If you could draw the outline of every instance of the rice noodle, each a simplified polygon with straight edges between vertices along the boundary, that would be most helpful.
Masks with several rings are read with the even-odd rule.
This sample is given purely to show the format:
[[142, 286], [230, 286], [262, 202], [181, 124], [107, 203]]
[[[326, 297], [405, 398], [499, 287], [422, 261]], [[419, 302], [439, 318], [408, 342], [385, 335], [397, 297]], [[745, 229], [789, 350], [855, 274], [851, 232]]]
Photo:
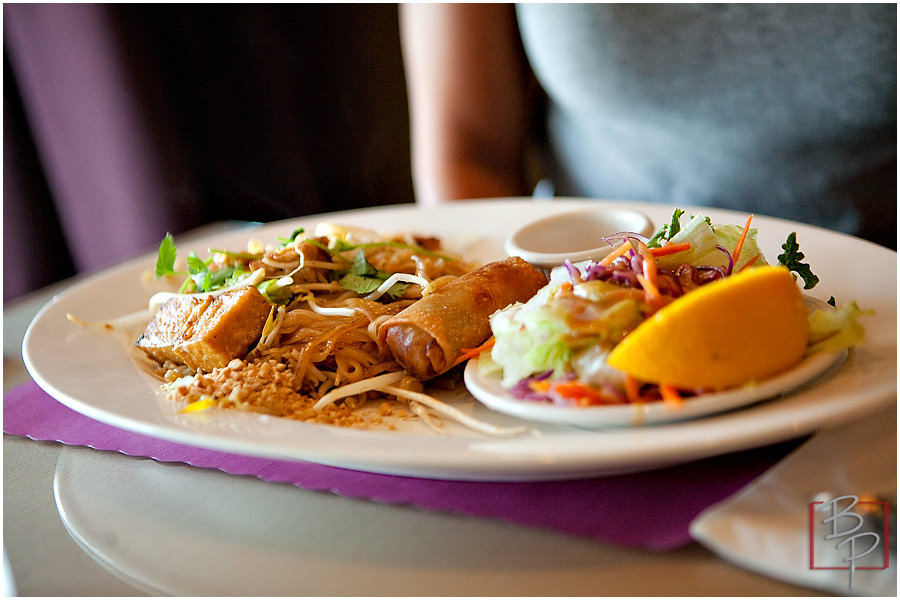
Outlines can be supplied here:
[[[367, 235], [364, 249], [326, 250], [321, 238], [312, 240], [296, 238], [286, 245], [259, 255], [218, 253], [212, 268], [239, 267], [252, 271], [236, 285], [192, 297], [212, 296], [250, 285], [258, 286], [275, 302], [260, 337], [248, 354], [208, 373], [193, 372], [183, 365], [162, 364], [168, 395], [182, 404], [202, 399], [221, 408], [258, 412], [313, 422], [364, 427], [366, 418], [356, 411], [367, 400], [387, 401], [379, 407], [379, 414], [389, 414], [394, 404], [408, 408], [428, 428], [445, 435], [441, 419], [452, 420], [475, 431], [491, 435], [515, 435], [529, 428], [501, 428], [482, 422], [422, 392], [424, 383], [408, 375], [379, 342], [378, 330], [382, 323], [419, 299], [469, 271], [473, 266], [455, 258], [418, 247], [417, 237], [411, 235], [381, 243], [377, 234]], [[380, 280], [375, 290], [365, 295], [342, 287], [341, 277], [360, 261], [359, 252], [364, 252], [365, 262], [371, 265]], [[397, 283], [414, 284], [399, 298], [390, 297], [387, 293]], [[149, 305], [154, 309], [177, 294], [156, 294]], [[334, 245], [340, 228], [332, 227], [329, 237]], [[434, 248], [436, 240], [427, 240]]]
[[386, 385], [378, 390], [420, 403], [432, 409], [450, 419], [475, 431], [496, 436], [507, 436], [518, 435], [530, 431], [530, 427], [524, 426], [507, 428], [499, 427], [480, 421], [461, 411], [426, 394], [403, 389], [390, 385]]

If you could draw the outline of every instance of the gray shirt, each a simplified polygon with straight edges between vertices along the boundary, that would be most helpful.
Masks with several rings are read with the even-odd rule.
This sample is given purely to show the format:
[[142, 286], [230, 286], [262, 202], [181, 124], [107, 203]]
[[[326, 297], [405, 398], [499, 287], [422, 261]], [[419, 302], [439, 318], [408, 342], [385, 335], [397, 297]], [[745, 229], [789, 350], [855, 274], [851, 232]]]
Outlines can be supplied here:
[[670, 203], [674, 205], [712, 205], [793, 219], [868, 237], [890, 246], [896, 245], [896, 4], [850, 4], [699, 4], [522, 4], [517, 10], [524, 46], [537, 77], [549, 98], [546, 126], [547, 163], [558, 194]]

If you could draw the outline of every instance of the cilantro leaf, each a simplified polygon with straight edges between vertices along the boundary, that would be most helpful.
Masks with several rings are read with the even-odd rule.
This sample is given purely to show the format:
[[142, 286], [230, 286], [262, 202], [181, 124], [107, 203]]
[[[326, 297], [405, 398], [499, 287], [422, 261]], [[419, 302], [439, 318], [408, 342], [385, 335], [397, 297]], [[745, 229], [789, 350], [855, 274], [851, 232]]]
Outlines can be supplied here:
[[[370, 294], [379, 288], [387, 278], [382, 278], [356, 275], [352, 273], [347, 273], [339, 280], [339, 284], [345, 289], [352, 291], [361, 295]], [[397, 282], [388, 289], [385, 293], [394, 298], [402, 296], [409, 284], [401, 282]]]
[[353, 273], [345, 273], [338, 282], [343, 288], [354, 292], [361, 295], [368, 294], [376, 290], [383, 282], [383, 280], [373, 277], [364, 276]]
[[353, 263], [350, 269], [350, 273], [361, 276], [368, 276], [377, 275], [377, 271], [373, 265], [367, 261], [363, 252], [360, 251], [355, 255]]
[[[380, 271], [367, 261], [363, 252], [359, 251], [354, 257], [353, 262], [348, 271], [341, 272], [338, 282], [343, 288], [361, 295], [368, 294], [376, 290], [390, 277], [391, 273]], [[402, 282], [397, 282], [388, 289], [386, 293], [390, 296], [395, 298], [401, 296], [409, 285]]]
[[669, 224], [664, 224], [648, 241], [646, 245], [649, 248], [661, 247], [665, 241], [669, 240], [677, 234], [681, 229], [680, 222], [680, 218], [684, 213], [683, 209], [676, 208], [673, 214]]
[[174, 264], [176, 259], [177, 251], [174, 241], [173, 236], [167, 232], [159, 247], [157, 260], [155, 268], [156, 279], [168, 275], [176, 275], [181, 274], [174, 270]]
[[805, 256], [799, 249], [799, 245], [796, 240], [796, 232], [792, 232], [788, 236], [785, 242], [782, 246], [784, 253], [777, 255], [778, 262], [792, 271], [797, 273], [804, 280], [804, 289], [812, 289], [819, 281], [818, 277], [812, 273], [810, 266], [802, 262]]
[[[241, 278], [249, 272], [245, 266], [241, 263], [221, 267], [213, 271], [209, 267], [213, 259], [202, 260], [193, 250], [186, 258], [187, 271], [175, 271], [174, 266], [177, 253], [175, 244], [171, 234], [167, 233], [160, 245], [155, 270], [157, 278], [169, 275], [188, 275], [178, 291], [181, 293], [192, 292], [207, 292], [236, 284]], [[219, 252], [241, 259], [256, 259], [260, 255], [211, 250], [213, 252]]]
[[386, 293], [393, 298], [398, 298], [402, 296], [406, 290], [409, 284], [401, 282], [397, 282], [388, 289]]
[[200, 273], [207, 270], [207, 263], [198, 257], [198, 255], [192, 250], [186, 259], [189, 272], [192, 275]]
[[195, 252], [191, 251], [186, 260], [187, 265], [190, 278], [194, 283], [196, 291], [203, 292], [209, 291], [211, 285], [211, 275], [205, 262], [197, 256]]
[[232, 265], [224, 266], [214, 271], [208, 268], [213, 259], [202, 260], [192, 251], [186, 260], [191, 281], [195, 283], [195, 289], [200, 292], [207, 292], [216, 290], [234, 284], [241, 275], [247, 273], [246, 269], [236, 265]]

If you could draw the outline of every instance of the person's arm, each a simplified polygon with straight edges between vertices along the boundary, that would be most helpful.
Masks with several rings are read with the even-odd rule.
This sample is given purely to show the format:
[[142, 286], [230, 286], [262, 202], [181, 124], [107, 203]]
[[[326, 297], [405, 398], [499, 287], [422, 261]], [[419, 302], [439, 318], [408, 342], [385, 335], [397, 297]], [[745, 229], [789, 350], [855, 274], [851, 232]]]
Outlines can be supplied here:
[[429, 205], [456, 199], [528, 195], [523, 164], [528, 133], [527, 66], [521, 47], [513, 5], [467, 4], [402, 4], [400, 8], [402, 40], [410, 107], [413, 179], [418, 203]]

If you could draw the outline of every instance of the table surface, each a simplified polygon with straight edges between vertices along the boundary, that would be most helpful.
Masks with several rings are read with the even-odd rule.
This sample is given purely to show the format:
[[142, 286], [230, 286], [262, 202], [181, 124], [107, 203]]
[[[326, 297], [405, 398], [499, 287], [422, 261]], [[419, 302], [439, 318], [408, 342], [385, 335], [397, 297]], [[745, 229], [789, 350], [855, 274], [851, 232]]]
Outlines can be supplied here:
[[[233, 531], [214, 530], [224, 544], [249, 526], [264, 528], [272, 538], [265, 540], [296, 565], [290, 592], [267, 586], [267, 581], [246, 581], [246, 589], [228, 595], [379, 595], [648, 596], [695, 595], [788, 596], [821, 595], [816, 591], [795, 587], [731, 565], [697, 543], [662, 553], [623, 548], [591, 540], [502, 522], [358, 500], [186, 466], [175, 467], [116, 454], [3, 435], [3, 542], [18, 594], [30, 596], [116, 596], [169, 594], [166, 582], [124, 573], [120, 566], [92, 556], [70, 535], [57, 507], [53, 484], [61, 478], [73, 480], [72, 472], [121, 473], [140, 468], [162, 478], [175, 475], [200, 490], [214, 489], [238, 500], [265, 501], [265, 515], [249, 507], [232, 515]], [[21, 344], [26, 327], [37, 310], [64, 285], [57, 285], [4, 306], [4, 392], [30, 379], [21, 359]], [[192, 562], [188, 559], [172, 580], [191, 577]], [[314, 519], [283, 519], [294, 514], [315, 515]], [[160, 492], [159, 503], [165, 503], [168, 497]]]

